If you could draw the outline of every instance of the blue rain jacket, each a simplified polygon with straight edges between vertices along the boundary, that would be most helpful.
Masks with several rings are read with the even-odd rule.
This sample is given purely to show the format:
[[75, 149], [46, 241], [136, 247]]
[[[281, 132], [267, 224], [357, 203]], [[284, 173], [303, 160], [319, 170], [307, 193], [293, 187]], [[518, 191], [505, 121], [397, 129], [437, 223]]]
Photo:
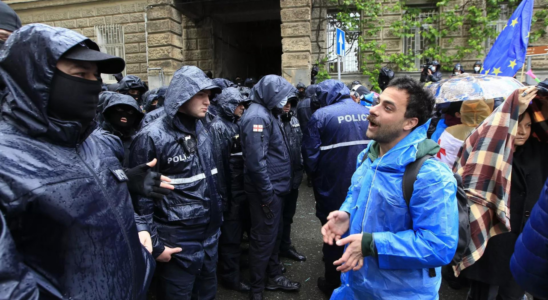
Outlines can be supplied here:
[[333, 80], [327, 80], [317, 85], [316, 96], [321, 106], [312, 116], [307, 125], [307, 129], [303, 131], [303, 156], [307, 173], [312, 176], [316, 203], [316, 215], [320, 218], [326, 218], [331, 211], [338, 210], [345, 199], [352, 175], [355, 170], [354, 162], [359, 153], [364, 150], [369, 142], [366, 133], [369, 123], [367, 119], [369, 109], [354, 102], [350, 97], [348, 88], [341, 82]]
[[161, 201], [139, 196], [134, 197], [136, 211], [148, 220], [153, 244], [153, 255], [156, 257], [164, 251], [165, 247], [182, 247], [182, 251], [172, 256], [178, 263], [192, 273], [197, 274], [202, 266], [204, 255], [215, 256], [217, 250], [215, 246], [222, 220], [222, 202], [217, 192], [216, 171], [210, 134], [201, 121], [178, 113], [178, 109], [201, 90], [218, 88], [199, 68], [191, 66], [184, 66], [176, 72], [167, 91], [164, 105], [165, 115], [161, 117], [141, 130], [134, 139], [130, 148], [130, 167], [138, 166], [157, 157], [158, 161], [153, 170], [171, 178], [175, 189]]
[[286, 80], [279, 76], [269, 75], [262, 78], [251, 90], [251, 96], [252, 103], [244, 113], [241, 119], [240, 136], [245, 164], [244, 172], [245, 188], [247, 193], [261, 194], [262, 204], [267, 204], [274, 200], [274, 195], [284, 195], [290, 192], [291, 170], [291, 165], [287, 141], [283, 134], [281, 124], [272, 112], [284, 99], [294, 94], [295, 88]]
[[513, 276], [520, 286], [536, 297], [544, 298], [548, 298], [548, 200], [548, 181], [546, 181], [544, 188], [535, 206], [532, 210], [530, 217], [525, 226], [515, 245], [514, 253], [511, 260], [510, 266]]
[[[414, 130], [383, 156], [371, 161], [371, 155], [361, 164], [363, 157], [375, 143], [371, 143], [357, 158], [357, 169], [352, 177], [352, 182], [345, 201], [339, 210], [350, 213], [350, 234], [372, 233], [374, 242], [378, 255], [365, 257], [363, 267], [357, 271], [350, 271], [341, 275], [342, 286], [333, 293], [331, 300], [352, 299], [388, 299], [392, 300], [427, 299], [438, 299], [438, 292], [441, 282], [441, 266], [448, 264], [455, 254], [458, 238], [458, 216], [456, 194], [456, 181], [447, 166], [437, 160], [429, 159], [423, 165], [417, 177], [409, 207], [402, 196], [402, 178], [406, 165], [416, 160], [420, 143], [426, 139], [426, 133], [430, 122], [429, 121]], [[436, 268], [436, 277], [429, 277], [429, 268]]]
[[137, 232], [147, 229], [137, 224], [132, 205], [120, 162], [123, 148], [118, 139], [102, 130], [94, 130], [93, 124], [81, 135], [79, 122], [61, 121], [48, 117], [46, 110], [50, 96], [50, 87], [57, 61], [69, 49], [83, 42], [97, 51], [97, 46], [87, 38], [71, 30], [32, 23], [13, 33], [0, 53], [0, 74], [5, 80], [9, 93], [2, 105], [1, 111], [3, 119], [0, 124], [0, 215], [4, 215], [6, 223], [0, 220], [0, 299], [51, 299], [47, 294], [58, 293], [68, 299], [145, 299], [155, 264], [154, 259], [140, 243]]

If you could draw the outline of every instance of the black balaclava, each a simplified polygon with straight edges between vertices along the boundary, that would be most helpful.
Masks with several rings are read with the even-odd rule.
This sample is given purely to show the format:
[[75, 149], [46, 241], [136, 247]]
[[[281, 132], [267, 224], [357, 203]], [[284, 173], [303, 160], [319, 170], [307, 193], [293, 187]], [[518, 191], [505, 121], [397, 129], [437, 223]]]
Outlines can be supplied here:
[[283, 112], [280, 117], [283, 122], [289, 122], [293, 116], [294, 114], [295, 113], [291, 110], [288, 112]]
[[84, 79], [66, 74], [58, 69], [55, 69], [54, 75], [52, 80], [50, 98], [48, 104], [47, 111], [49, 116], [62, 121], [78, 121], [82, 126], [82, 133], [91, 123], [95, 116], [101, 90], [101, 82]]
[[129, 133], [134, 129], [136, 120], [137, 120], [139, 113], [133, 107], [123, 104], [110, 106], [105, 113], [105, 119], [118, 131], [125, 135]]
[[[20, 28], [21, 26], [21, 22], [19, 18], [13, 9], [6, 4], [4, 2], [0, 1], [0, 29], [6, 30], [7, 31], [12, 32]], [[0, 47], [2, 47], [4, 43], [4, 41], [0, 41]]]

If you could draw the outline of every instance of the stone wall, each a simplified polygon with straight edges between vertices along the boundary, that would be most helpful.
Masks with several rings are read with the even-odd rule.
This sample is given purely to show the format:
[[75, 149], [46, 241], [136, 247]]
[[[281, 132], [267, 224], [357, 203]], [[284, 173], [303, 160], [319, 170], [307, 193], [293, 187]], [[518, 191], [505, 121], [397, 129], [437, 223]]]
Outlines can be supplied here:
[[282, 76], [290, 82], [294, 84], [301, 82], [308, 84], [310, 83], [311, 55], [312, 48], [311, 43], [311, 0], [280, 0], [281, 12], [281, 18], [282, 48], [283, 52], [282, 59]]
[[206, 72], [213, 69], [214, 54], [213, 47], [213, 34], [212, 21], [208, 18], [198, 23], [193, 21], [189, 17], [182, 16], [182, 20], [183, 28], [182, 32], [183, 46], [183, 65], [193, 65], [198, 67]]
[[145, 9], [148, 2], [141, 0], [93, 1], [75, 0], [51, 0], [49, 1], [35, 1], [31, 3], [9, 3], [14, 1], [6, 1], [19, 15], [23, 24], [38, 23], [71, 29], [84, 35], [93, 40], [95, 36], [94, 25], [121, 24], [124, 30], [126, 70], [127, 74], [136, 75], [147, 81], [147, 68], [145, 26]]

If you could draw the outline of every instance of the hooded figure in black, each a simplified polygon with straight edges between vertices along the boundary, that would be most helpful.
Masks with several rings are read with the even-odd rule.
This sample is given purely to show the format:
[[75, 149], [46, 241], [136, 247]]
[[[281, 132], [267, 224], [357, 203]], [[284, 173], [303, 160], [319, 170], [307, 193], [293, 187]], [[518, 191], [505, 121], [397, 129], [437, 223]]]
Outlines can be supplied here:
[[429, 65], [428, 65], [426, 69], [424, 69], [421, 73], [420, 82], [438, 82], [442, 80], [442, 75], [440, 62], [434, 61]]
[[[306, 86], [304, 83], [300, 82], [299, 82], [296, 87], [297, 91], [297, 95], [299, 100], [303, 100], [305, 98], [305, 94]], [[295, 107], [292, 108], [296, 108], [296, 105]]]
[[123, 94], [129, 95], [134, 98], [137, 102], [139, 107], [143, 110], [143, 96], [148, 90], [148, 86], [138, 77], [134, 75], [126, 75], [119, 83], [116, 92]]
[[293, 107], [297, 105], [298, 100], [297, 96], [288, 98], [290, 99], [283, 109], [284, 112], [280, 115], [280, 121], [282, 125], [284, 135], [288, 143], [290, 162], [291, 160], [291, 186], [290, 193], [284, 196], [284, 202], [282, 218], [283, 227], [281, 236], [280, 251], [280, 255], [298, 261], [305, 261], [306, 257], [297, 251], [291, 240], [291, 225], [293, 222], [293, 218], [296, 212], [297, 201], [299, 193], [298, 190], [303, 178], [303, 162], [301, 156], [301, 144], [303, 135], [301, 129], [298, 119], [294, 115]]
[[84, 53], [105, 57], [94, 42], [71, 30], [51, 27], [41, 24], [31, 24], [13, 33], [0, 53], [0, 71], [9, 92], [1, 106], [0, 139], [0, 213], [7, 220], [0, 225], [0, 299], [129, 299], [145, 299], [154, 264], [152, 257], [139, 241], [138, 231], [147, 230], [146, 223], [137, 225], [125, 176], [120, 163], [122, 147], [115, 137], [101, 130], [95, 130], [94, 118], [101, 86], [94, 71], [116, 73], [124, 68], [123, 59], [112, 57], [107, 61], [75, 61], [74, 56]]
[[311, 85], [306, 88], [305, 93], [305, 98], [297, 103], [297, 114], [296, 116], [299, 122], [301, 130], [306, 130], [307, 124], [311, 117], [313, 113], [311, 106], [311, 99], [316, 96], [316, 91], [317, 85]]
[[[9, 36], [14, 31], [21, 27], [21, 22], [19, 18], [13, 9], [3, 2], [0, 1], [0, 49], [2, 47]], [[2, 79], [0, 77], [0, 104], [3, 97], [3, 91], [5, 87]]]
[[130, 166], [139, 165], [156, 157], [158, 161], [155, 168], [171, 178], [171, 184], [175, 186], [174, 192], [159, 201], [144, 197], [136, 197], [135, 209], [148, 220], [153, 244], [153, 255], [159, 262], [159, 271], [161, 299], [191, 299], [194, 290], [199, 299], [214, 299], [216, 292], [216, 275], [217, 249], [222, 219], [222, 203], [217, 191], [217, 176], [218, 170], [215, 166], [211, 136], [203, 122], [209, 103], [210, 92], [220, 90], [201, 70], [193, 66], [185, 66], [176, 71], [167, 91], [164, 106], [165, 114], [141, 130], [136, 136], [131, 146], [130, 157]]
[[[216, 79], [212, 79], [215, 85], [219, 86], [222, 90], [226, 89], [228, 87], [236, 87], [238, 86], [229, 80], [222, 78], [214, 78]], [[217, 116], [219, 113], [219, 109], [217, 103], [217, 97], [211, 99], [211, 104], [208, 109], [208, 111], [212, 116], [213, 117]], [[210, 121], [214, 121], [212, 117]]]
[[167, 87], [159, 88], [156, 94], [150, 94], [147, 101], [149, 101], [149, 109], [151, 109], [153, 102], [157, 100], [156, 108], [151, 111], [147, 111], [146, 115], [145, 115], [140, 124], [139, 127], [141, 129], [143, 128], [165, 114], [164, 107], [165, 95], [167, 91]]
[[122, 141], [124, 148], [124, 154], [123, 165], [127, 166], [129, 162], [129, 148], [133, 137], [144, 115], [139, 109], [134, 99], [130, 96], [112, 92], [103, 92], [99, 98], [103, 98], [102, 121], [99, 125], [106, 131], [118, 137]]
[[241, 252], [240, 247], [243, 232], [244, 220], [249, 219], [249, 209], [243, 185], [243, 171], [244, 165], [239, 137], [240, 130], [239, 120], [244, 110], [244, 98], [236, 87], [229, 87], [224, 89], [222, 93], [217, 96], [218, 115], [209, 126], [214, 143], [213, 151], [216, 158], [218, 172], [219, 192], [223, 199], [224, 220], [221, 230], [221, 237], [219, 243], [219, 271], [221, 282], [229, 289], [240, 291], [249, 291], [250, 287], [241, 281], [239, 265]]
[[295, 89], [292, 85], [280, 76], [269, 75], [262, 78], [253, 88], [251, 92], [251, 104], [244, 114], [241, 121], [240, 135], [245, 165], [245, 188], [249, 201], [251, 220], [251, 229], [249, 258], [252, 295], [252, 299], [262, 299], [262, 293], [265, 286], [265, 274], [269, 277], [267, 289], [272, 290], [278, 289], [291, 290], [296, 290], [300, 289], [300, 284], [289, 280], [282, 274], [280, 262], [278, 257], [279, 245], [276, 240], [281, 224], [281, 218], [283, 203], [283, 196], [287, 195], [291, 188], [291, 162], [289, 156], [288, 142], [282, 133], [282, 128], [278, 118], [289, 97], [294, 93]]

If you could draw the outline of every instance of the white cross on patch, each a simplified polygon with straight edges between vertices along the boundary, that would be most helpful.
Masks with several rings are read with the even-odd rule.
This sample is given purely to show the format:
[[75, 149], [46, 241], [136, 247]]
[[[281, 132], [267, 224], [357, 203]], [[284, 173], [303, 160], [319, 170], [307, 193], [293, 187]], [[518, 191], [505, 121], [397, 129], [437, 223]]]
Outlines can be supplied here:
[[263, 132], [263, 125], [253, 125], [253, 132]]

